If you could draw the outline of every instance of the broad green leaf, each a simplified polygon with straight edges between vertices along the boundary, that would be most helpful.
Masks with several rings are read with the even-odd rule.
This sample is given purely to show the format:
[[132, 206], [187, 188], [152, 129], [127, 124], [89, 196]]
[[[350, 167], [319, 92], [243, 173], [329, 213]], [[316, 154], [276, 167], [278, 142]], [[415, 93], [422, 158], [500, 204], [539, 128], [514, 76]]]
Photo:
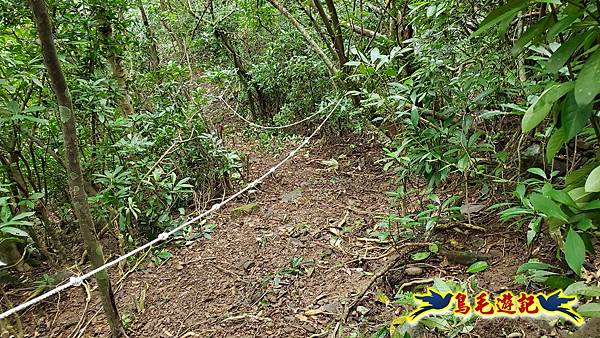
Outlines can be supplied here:
[[563, 205], [566, 205], [573, 208], [577, 208], [576, 204], [569, 194], [564, 190], [557, 190], [553, 188], [549, 183], [548, 185], [550, 188], [545, 194], [553, 200]]
[[546, 148], [546, 158], [550, 163], [556, 154], [562, 147], [565, 143], [565, 137], [564, 133], [562, 129], [555, 129], [552, 133], [547, 143]]
[[522, 132], [526, 133], [530, 131], [543, 121], [550, 111], [555, 102], [558, 100], [573, 88], [575, 84], [572, 82], [565, 82], [567, 83], [556, 84], [545, 90], [536, 101], [532, 104], [523, 117], [522, 122]]
[[469, 267], [467, 270], [468, 273], [477, 273], [483, 271], [488, 268], [488, 263], [484, 261], [478, 261], [469, 266]]
[[540, 176], [545, 179], [547, 178], [546, 175], [546, 173], [540, 168], [528, 168], [527, 171], [533, 174]]
[[513, 55], [519, 55], [525, 48], [530, 42], [534, 41], [538, 38], [543, 36], [543, 32], [552, 24], [554, 23], [554, 17], [549, 14], [528, 28], [519, 38], [512, 47], [511, 51]]
[[543, 283], [553, 289], [564, 289], [574, 282], [574, 280], [568, 277], [564, 276], [558, 276], [554, 275], [556, 276], [548, 276], [544, 282]]
[[442, 279], [438, 277], [435, 277], [433, 280], [433, 285], [434, 289], [438, 291], [442, 294], [446, 294], [447, 293], [452, 292], [452, 290], [448, 283]]
[[539, 193], [533, 193], [529, 199], [535, 210], [544, 213], [547, 217], [551, 218], [555, 218], [560, 220], [566, 223], [568, 219], [567, 215], [565, 214], [555, 202]]
[[600, 288], [596, 286], [590, 285], [586, 285], [584, 281], [580, 281], [572, 284], [567, 287], [564, 291], [564, 295], [581, 295], [591, 297], [596, 297], [600, 296]]
[[569, 175], [565, 177], [565, 185], [569, 187], [579, 187], [584, 185], [587, 178], [593, 169], [594, 169], [600, 164], [597, 160], [592, 162], [588, 163], [570, 173]]
[[584, 205], [579, 208], [583, 211], [588, 211], [598, 209], [600, 209], [600, 200], [594, 200], [587, 203], [583, 203], [583, 204]]
[[580, 220], [579, 221], [576, 225], [577, 229], [584, 231], [586, 231], [594, 227], [592, 220], [588, 218], [584, 218]]
[[576, 312], [582, 316], [590, 318], [595, 317], [600, 317], [600, 303], [587, 303], [589, 304], [584, 304], [578, 307]]
[[554, 267], [551, 265], [546, 263], [540, 262], [534, 259], [533, 259], [525, 263], [518, 267], [517, 274], [528, 270], [546, 270]]
[[583, 106], [578, 105], [573, 92], [568, 92], [563, 101], [560, 114], [561, 129], [564, 130], [565, 141], [563, 142], [567, 143], [572, 139], [587, 125], [592, 113], [592, 104], [588, 104]]
[[21, 220], [22, 219], [33, 216], [36, 213], [34, 212], [24, 212], [20, 214], [19, 214], [12, 218], [13, 221]]
[[573, 5], [568, 5], [567, 12], [573, 8], [575, 9], [566, 16], [558, 20], [548, 31], [547, 35], [547, 39], [551, 40], [554, 36], [563, 31], [571, 25], [578, 17], [582, 15], [584, 11], [581, 11], [578, 7]]
[[436, 329], [440, 331], [447, 331], [450, 326], [450, 325], [446, 319], [437, 317], [428, 317], [423, 319], [418, 323], [421, 325], [425, 326], [430, 329]]
[[548, 62], [546, 70], [549, 73], [556, 73], [565, 65], [567, 61], [571, 56], [578, 48], [581, 44], [589, 32], [583, 32], [572, 37], [561, 45], [552, 55]]
[[20, 107], [20, 105], [15, 101], [8, 101], [6, 104], [6, 110], [11, 113], [15, 114], [19, 114], [21, 110]]
[[488, 14], [488, 15], [481, 23], [478, 30], [473, 33], [472, 36], [478, 36], [483, 32], [494, 26], [502, 21], [512, 17], [516, 13], [529, 5], [530, 1], [528, 0], [512, 0], [507, 3], [497, 8]]
[[585, 191], [588, 192], [600, 192], [600, 166], [597, 166], [589, 175], [586, 180], [585, 185]]
[[26, 232], [20, 229], [13, 227], [9, 226], [5, 226], [1, 228], [0, 227], [0, 231], [14, 236], [25, 237], [29, 237], [29, 234]]
[[600, 49], [599, 49], [590, 56], [583, 67], [578, 74], [575, 84], [575, 99], [580, 106], [584, 106], [590, 104], [598, 93], [600, 93]]
[[586, 202], [591, 196], [592, 193], [588, 192], [586, 192], [584, 187], [580, 187], [572, 189], [568, 192], [572, 199], [577, 203]]
[[581, 274], [581, 270], [583, 263], [585, 259], [585, 245], [582, 239], [578, 233], [570, 227], [565, 243], [564, 252], [567, 263], [571, 269], [579, 275]]

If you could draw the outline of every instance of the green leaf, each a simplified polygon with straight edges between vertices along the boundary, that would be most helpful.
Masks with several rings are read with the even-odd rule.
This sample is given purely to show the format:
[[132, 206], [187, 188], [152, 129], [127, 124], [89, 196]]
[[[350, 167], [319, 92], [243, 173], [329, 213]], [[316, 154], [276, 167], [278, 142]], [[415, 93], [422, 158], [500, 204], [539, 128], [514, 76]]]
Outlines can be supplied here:
[[423, 252], [418, 252], [412, 255], [412, 259], [416, 261], [419, 261], [424, 260], [429, 257], [431, 253], [428, 251], [421, 251]]
[[596, 297], [600, 296], [600, 288], [596, 286], [590, 286], [586, 285], [584, 281], [580, 281], [572, 284], [567, 287], [564, 291], [564, 295], [581, 295], [589, 297]]
[[532, 259], [518, 267], [517, 274], [528, 270], [546, 270], [552, 268], [553, 268], [553, 266], [549, 264], [540, 262], [534, 259]]
[[562, 12], [567, 15], [558, 20], [556, 24], [548, 30], [547, 37], [548, 41], [552, 39], [559, 33], [570, 27], [572, 23], [580, 17], [584, 12], [578, 6], [574, 4], [569, 4]]
[[571, 56], [578, 48], [589, 33], [590, 32], [583, 32], [572, 37], [561, 45], [552, 55], [548, 62], [546, 70], [549, 73], [555, 73], [559, 71], [566, 63]]
[[581, 270], [583, 263], [585, 259], [585, 245], [582, 239], [578, 233], [570, 227], [565, 243], [564, 252], [567, 263], [571, 269], [579, 275], [581, 274]]
[[585, 181], [589, 175], [592, 171], [594, 169], [600, 164], [598, 161], [594, 161], [588, 163], [573, 171], [569, 175], [565, 177], [565, 185], [572, 188], [581, 187], [585, 184]]
[[588, 192], [600, 192], [600, 166], [597, 166], [589, 175], [586, 180], [585, 185], [585, 191]]
[[553, 201], [539, 193], [532, 193], [529, 199], [531, 203], [536, 211], [544, 213], [547, 217], [551, 218], [555, 218], [560, 220], [566, 223], [568, 220], [567, 216], [554, 201]]
[[600, 303], [587, 303], [589, 304], [584, 304], [578, 307], [576, 312], [582, 316], [590, 318], [595, 317], [600, 317]]
[[437, 253], [439, 250], [438, 245], [436, 243], [432, 243], [429, 247], [429, 251], [433, 253]]
[[562, 147], [565, 143], [565, 137], [564, 133], [562, 129], [555, 129], [549, 139], [546, 146], [546, 158], [550, 163], [556, 154]]
[[23, 219], [29, 217], [33, 216], [36, 213], [34, 212], [24, 212], [20, 214], [19, 214], [12, 218], [12, 221], [15, 221]]
[[469, 266], [469, 267], [467, 270], [468, 273], [477, 273], [483, 271], [488, 268], [488, 263], [484, 261], [478, 261]]
[[575, 99], [580, 106], [584, 106], [592, 102], [597, 94], [600, 93], [600, 48], [595, 53], [590, 56], [578, 74], [575, 84]]
[[519, 38], [512, 47], [511, 51], [514, 56], [519, 55], [525, 48], [529, 43], [542, 36], [544, 31], [552, 24], [554, 23], [554, 17], [549, 14], [528, 28]]
[[591, 220], [588, 218], [582, 218], [576, 225], [577, 229], [584, 231], [588, 231], [588, 230], [593, 228], [594, 226], [592, 220]]
[[452, 292], [452, 290], [448, 283], [442, 279], [438, 277], [435, 277], [433, 280], [433, 285], [434, 289], [438, 291], [442, 294], [446, 294], [447, 293]]
[[547, 178], [546, 175], [546, 174], [542, 169], [538, 168], [528, 168], [527, 171], [533, 174], [540, 176], [545, 179]]
[[514, 13], [515, 14], [522, 9], [528, 6], [530, 1], [528, 0], [510, 0], [509, 2], [497, 8], [488, 14], [488, 15], [481, 23], [478, 30], [473, 33], [472, 36], [478, 36], [483, 32], [494, 26], [502, 21], [513, 17]]
[[29, 237], [29, 234], [26, 232], [20, 229], [13, 227], [9, 226], [5, 226], [1, 228], [0, 227], [0, 231], [14, 236], [23, 237]]
[[389, 298], [385, 293], [381, 292], [377, 292], [375, 296], [377, 301], [378, 301], [387, 306], [391, 304], [391, 302]]
[[572, 139], [587, 125], [592, 113], [592, 103], [582, 106], [578, 105], [575, 99], [575, 96], [573, 92], [569, 92], [565, 97], [561, 109], [560, 115], [561, 129], [564, 130], [565, 141], [563, 142], [567, 143]]
[[549, 287], [553, 289], [564, 289], [574, 282], [574, 280], [568, 277], [553, 275], [555, 276], [550, 276], [546, 278], [546, 279], [543, 283]]
[[563, 96], [576, 85], [572, 82], [565, 82], [567, 83], [556, 84], [545, 90], [536, 101], [532, 104], [523, 117], [522, 122], [522, 132], [527, 133], [536, 127], [547, 116], [555, 102]]

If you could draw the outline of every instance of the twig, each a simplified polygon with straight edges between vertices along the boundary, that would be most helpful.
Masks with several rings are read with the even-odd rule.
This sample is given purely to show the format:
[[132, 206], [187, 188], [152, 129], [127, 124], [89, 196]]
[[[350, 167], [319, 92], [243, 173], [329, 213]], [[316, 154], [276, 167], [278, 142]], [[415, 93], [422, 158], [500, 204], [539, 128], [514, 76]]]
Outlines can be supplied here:
[[404, 283], [399, 287], [398, 291], [400, 291], [407, 287], [415, 285], [424, 284], [428, 283], [433, 282], [433, 279], [431, 278], [427, 278], [425, 279], [419, 279]]
[[376, 281], [376, 280], [384, 275], [391, 269], [396, 265], [400, 257], [401, 256], [397, 256], [392, 259], [387, 265], [371, 277], [369, 281], [360, 291], [352, 302], [346, 309], [342, 318], [342, 321], [346, 321], [352, 309], [359, 303], [370, 288]]
[[[342, 320], [345, 322], [347, 319], [352, 309], [359, 303], [370, 288], [379, 278], [383, 276], [391, 269], [395, 267], [402, 255], [400, 253], [399, 255], [391, 259], [389, 263], [385, 266], [382, 269], [372, 276], [368, 283], [363, 287], [349, 306], [345, 310]], [[397, 251], [408, 248], [417, 247], [428, 246], [432, 243], [425, 242], [425, 243], [418, 242], [420, 243], [407, 243], [400, 246], [396, 248]]]

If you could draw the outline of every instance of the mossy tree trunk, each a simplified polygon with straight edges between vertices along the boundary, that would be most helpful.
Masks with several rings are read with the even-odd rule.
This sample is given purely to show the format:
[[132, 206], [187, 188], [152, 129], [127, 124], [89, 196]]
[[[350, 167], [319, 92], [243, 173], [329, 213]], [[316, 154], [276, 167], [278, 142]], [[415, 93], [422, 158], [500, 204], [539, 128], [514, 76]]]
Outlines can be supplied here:
[[129, 93], [129, 87], [127, 83], [127, 72], [123, 63], [123, 57], [116, 51], [117, 47], [113, 34], [113, 30], [111, 22], [110, 13], [104, 8], [105, 4], [100, 4], [101, 7], [97, 9], [97, 17], [99, 24], [98, 31], [100, 32], [102, 41], [107, 51], [107, 55], [106, 56], [111, 68], [115, 80], [120, 92], [120, 100], [119, 104], [121, 112], [124, 116], [130, 115], [133, 111], [132, 99]]
[[150, 48], [150, 64], [151, 68], [155, 68], [159, 66], [160, 62], [157, 45], [154, 33], [148, 19], [142, 0], [137, 0], [136, 3], [140, 12], [145, 30], [146, 36], [148, 40]]
[[[79, 224], [81, 233], [91, 262], [94, 268], [101, 266], [105, 263], [101, 245], [98, 240], [95, 228], [90, 211], [80, 161], [75, 118], [72, 102], [63, 71], [55, 48], [49, 16], [44, 0], [30, 0], [30, 4], [33, 11], [36, 25], [41, 44], [43, 57], [51, 84], [57, 98], [62, 126], [68, 177], [69, 191], [74, 212]], [[114, 299], [108, 273], [105, 269], [95, 275], [104, 311], [111, 329], [112, 337], [121, 337], [124, 333]]]

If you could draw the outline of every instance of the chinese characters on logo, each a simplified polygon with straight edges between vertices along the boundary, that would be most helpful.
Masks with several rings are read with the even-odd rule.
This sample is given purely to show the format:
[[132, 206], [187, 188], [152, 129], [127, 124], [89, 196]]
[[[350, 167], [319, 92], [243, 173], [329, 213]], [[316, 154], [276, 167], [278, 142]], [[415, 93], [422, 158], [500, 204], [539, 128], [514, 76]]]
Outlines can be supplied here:
[[521, 292], [517, 295], [509, 291], [504, 292], [493, 298], [486, 291], [479, 292], [471, 301], [466, 293], [460, 292], [442, 294], [435, 289], [429, 288], [426, 294], [418, 294], [414, 296], [420, 305], [408, 316], [408, 322], [415, 324], [421, 319], [431, 315], [451, 313], [456, 316], [469, 316], [476, 315], [484, 318], [507, 317], [538, 317], [542, 315], [551, 316], [558, 316], [578, 326], [583, 323], [583, 318], [572, 309], [573, 304], [577, 301], [576, 297], [564, 295], [561, 289], [550, 294], [540, 293], [534, 294]]

